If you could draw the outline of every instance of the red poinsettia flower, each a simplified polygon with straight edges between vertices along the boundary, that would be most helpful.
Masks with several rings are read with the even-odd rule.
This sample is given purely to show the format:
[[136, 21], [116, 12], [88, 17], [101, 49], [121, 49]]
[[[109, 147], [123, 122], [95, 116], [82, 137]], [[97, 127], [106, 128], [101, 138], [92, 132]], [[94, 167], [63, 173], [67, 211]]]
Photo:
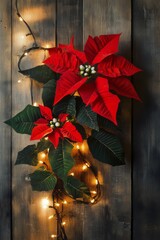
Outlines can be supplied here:
[[86, 105], [90, 105], [93, 111], [110, 120], [116, 124], [116, 114], [120, 100], [117, 95], [113, 94], [112, 91], [116, 92], [119, 95], [137, 99], [139, 98], [133, 86], [127, 77], [132, 75], [141, 70], [136, 67], [122, 56], [115, 55], [118, 51], [118, 46], [120, 34], [115, 34], [111, 35], [104, 35], [93, 37], [89, 36], [84, 48], [84, 52], [75, 49], [73, 45], [73, 38], [69, 45], [61, 45], [50, 52], [51, 56], [43, 62], [54, 71], [62, 74], [57, 82], [54, 104], [58, 103], [62, 98], [77, 91]]
[[32, 131], [30, 140], [38, 140], [44, 137], [48, 137], [48, 138], [53, 144], [56, 149], [60, 141], [58, 140], [61, 138], [68, 138], [73, 141], [78, 142], [82, 142], [82, 137], [75, 127], [72, 123], [68, 121], [68, 114], [65, 113], [59, 114], [58, 118], [52, 116], [52, 112], [51, 109], [45, 106], [39, 105], [40, 112], [42, 116], [43, 117], [39, 119], [35, 122], [34, 122], [36, 126], [34, 127]]

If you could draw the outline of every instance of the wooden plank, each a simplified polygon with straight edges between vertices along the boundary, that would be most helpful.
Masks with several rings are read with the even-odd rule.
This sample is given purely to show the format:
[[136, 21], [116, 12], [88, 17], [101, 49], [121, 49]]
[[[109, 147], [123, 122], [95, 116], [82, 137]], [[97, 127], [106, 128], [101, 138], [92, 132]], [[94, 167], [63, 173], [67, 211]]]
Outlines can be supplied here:
[[[84, 48], [83, 47], [83, 17], [82, 19], [83, 13], [83, 1], [81, 0], [58, 0], [57, 3], [57, 43], [62, 43], [66, 44], [70, 42], [70, 38], [74, 35], [75, 41], [75, 46], [80, 49]], [[69, 239], [83, 240], [83, 205], [77, 204], [68, 204], [64, 209], [64, 213], [66, 217], [66, 230], [68, 238]]]
[[[130, 240], [131, 238], [130, 230], [131, 220], [131, 192], [130, 153], [130, 101], [125, 102], [125, 100], [122, 105], [122, 127], [125, 134], [124, 137], [126, 153], [126, 166], [114, 167], [114, 168], [101, 163], [95, 160], [93, 163], [98, 168], [99, 172], [100, 181], [102, 185], [102, 199], [98, 204], [91, 207], [86, 207], [85, 210], [83, 231], [84, 235], [83, 239], [106, 240], [123, 240], [121, 239]], [[93, 36], [103, 34], [118, 33], [122, 32], [121, 43], [121, 53], [127, 57], [130, 57], [131, 49], [131, 1], [125, 0], [121, 1], [105, 0], [92, 0], [92, 2], [88, 0], [84, 0], [83, 5], [83, 12], [84, 16], [83, 21], [84, 42], [85, 42], [89, 34]]]
[[6, 239], [11, 240], [11, 129], [3, 123], [3, 122], [11, 117], [11, 16], [11, 4], [9, 0], [5, 1], [1, 1], [0, 6], [0, 67], [0, 101], [1, 105], [0, 110], [0, 131], [1, 135], [0, 142], [0, 197], [0, 208], [1, 212], [0, 229], [0, 239]]
[[137, 76], [135, 80], [135, 84], [140, 93], [143, 103], [141, 104], [134, 102], [134, 123], [133, 128], [134, 132], [133, 139], [133, 155], [134, 153], [133, 166], [133, 239], [138, 240], [142, 239], [149, 240], [155, 240], [160, 239], [160, 219], [159, 215], [160, 211], [160, 193], [159, 189], [160, 177], [159, 171], [160, 169], [159, 148], [160, 136], [159, 132], [160, 124], [159, 117], [160, 119], [160, 104], [159, 106], [160, 94], [160, 47], [160, 24], [159, 26], [160, 18], [160, 2], [155, 0], [148, 0], [144, 1], [140, 0], [133, 1], [133, 49], [134, 63], [143, 69], [143, 73]]
[[[41, 201], [43, 197], [47, 197], [51, 194], [42, 192], [43, 193], [32, 192], [30, 184], [24, 180], [26, 176], [33, 171], [33, 168], [26, 166], [18, 165], [20, 166], [13, 166], [13, 183], [12, 187], [13, 195], [13, 215], [12, 219], [13, 225], [13, 240], [18, 240], [23, 239], [27, 240], [40, 239], [38, 240], [50, 239], [50, 235], [56, 232], [56, 224], [51, 221], [48, 221], [48, 217], [52, 212], [48, 209], [44, 210], [41, 206]], [[13, 31], [12, 40], [13, 38], [12, 46], [13, 50], [12, 63], [13, 80], [12, 85], [12, 107], [13, 111], [12, 114], [14, 115], [23, 109], [27, 104], [31, 104], [30, 87], [30, 80], [27, 78], [24, 79], [22, 75], [18, 74], [17, 63], [18, 59], [17, 55], [20, 55], [26, 46], [32, 46], [32, 39], [30, 36], [22, 38], [28, 31], [25, 25], [17, 19], [14, 4], [13, 7]], [[55, 43], [55, 0], [49, 0], [45, 1], [29, 0], [25, 1], [19, 0], [19, 9], [24, 19], [28, 22], [37, 38], [38, 38], [38, 43], [44, 46], [49, 43], [53, 42], [53, 47]], [[14, 165], [18, 151], [22, 150], [27, 144], [32, 144], [29, 140], [29, 136], [23, 136], [13, 131], [12, 157]], [[21, 66], [23, 69], [26, 68], [33, 67], [33, 64], [37, 65], [37, 64], [42, 62], [44, 57], [43, 54], [37, 55], [37, 52], [32, 52], [23, 62]], [[34, 83], [33, 89], [34, 101], [41, 102], [40, 95], [39, 86]], [[20, 84], [16, 83], [19, 79], [23, 80]]]

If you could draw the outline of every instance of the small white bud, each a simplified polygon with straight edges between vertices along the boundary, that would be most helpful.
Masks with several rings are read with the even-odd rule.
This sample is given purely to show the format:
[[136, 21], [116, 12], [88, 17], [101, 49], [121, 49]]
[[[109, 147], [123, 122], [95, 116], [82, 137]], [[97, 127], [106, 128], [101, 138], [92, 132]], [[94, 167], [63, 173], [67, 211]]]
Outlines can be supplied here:
[[57, 118], [53, 118], [53, 123], [56, 123], [57, 122]]
[[91, 70], [95, 70], [95, 69], [94, 65], [92, 68], [91, 66]]
[[91, 65], [88, 65], [89, 70], [91, 67]]
[[85, 71], [88, 72], [91, 70], [88, 68], [86, 68]]
[[88, 76], [88, 73], [84, 73], [84, 76]]
[[81, 69], [79, 70], [84, 70], [86, 68], [82, 65], [81, 64], [79, 68]]
[[80, 71], [80, 75], [83, 75], [84, 73], [84, 71]]
[[54, 121], [50, 121], [50, 124], [54, 123], [52, 122]]
[[92, 69], [91, 74], [95, 74], [96, 72], [97, 71], [93, 70]]
[[58, 123], [57, 121], [55, 124], [56, 127], [59, 127], [60, 125], [59, 121]]
[[52, 128], [54, 128], [54, 125], [52, 124], [49, 126]]

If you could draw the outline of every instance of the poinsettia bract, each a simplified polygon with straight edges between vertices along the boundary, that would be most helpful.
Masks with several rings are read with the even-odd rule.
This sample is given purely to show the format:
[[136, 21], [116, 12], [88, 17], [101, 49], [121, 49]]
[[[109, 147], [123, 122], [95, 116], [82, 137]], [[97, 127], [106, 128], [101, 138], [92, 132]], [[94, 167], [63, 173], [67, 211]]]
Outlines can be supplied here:
[[42, 118], [40, 118], [35, 122], [33, 123], [36, 125], [33, 129], [31, 135], [31, 140], [38, 140], [44, 137], [48, 137], [48, 138], [53, 144], [56, 149], [59, 143], [59, 139], [62, 138], [62, 139], [67, 138], [71, 140], [72, 141], [78, 142], [82, 142], [82, 138], [81, 134], [77, 131], [76, 127], [68, 120], [68, 114], [64, 113], [59, 114], [58, 118], [54, 117], [53, 117], [51, 109], [45, 106], [39, 105], [40, 112], [42, 116]]
[[[77, 91], [86, 105], [90, 105], [93, 111], [110, 120], [116, 124], [116, 116], [120, 100], [117, 95], [121, 95], [139, 100], [139, 97], [130, 81], [127, 77], [131, 76], [140, 71], [140, 69], [135, 66], [122, 56], [117, 55], [120, 34], [114, 34], [110, 35], [104, 35], [93, 37], [89, 36], [84, 48], [84, 51], [80, 51], [74, 48], [72, 37], [70, 45], [64, 45], [60, 44], [58, 48], [55, 48], [50, 51], [50, 57], [43, 62], [55, 72], [62, 74], [57, 82], [54, 104], [58, 103], [63, 98], [67, 95], [72, 94]], [[116, 92], [115, 95], [112, 91]]]

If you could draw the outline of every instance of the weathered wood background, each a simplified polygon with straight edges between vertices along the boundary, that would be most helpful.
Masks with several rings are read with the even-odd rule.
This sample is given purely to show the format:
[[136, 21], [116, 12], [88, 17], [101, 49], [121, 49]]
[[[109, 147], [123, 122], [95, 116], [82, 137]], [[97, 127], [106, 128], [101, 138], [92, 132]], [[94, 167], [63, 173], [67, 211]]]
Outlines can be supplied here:
[[[75, 35], [75, 46], [82, 49], [88, 35], [96, 35], [122, 32], [120, 52], [145, 71], [133, 79], [136, 87], [142, 98], [143, 103], [123, 101], [122, 112], [123, 118], [122, 127], [124, 131], [124, 138], [126, 153], [126, 166], [116, 167], [111, 167], [95, 161], [94, 163], [98, 168], [101, 181], [103, 194], [101, 202], [91, 207], [73, 205], [69, 206], [66, 229], [70, 240], [160, 240], [160, 193], [159, 189], [160, 179], [160, 152], [159, 148], [160, 140], [160, 60], [160, 2], [155, 0], [58, 0], [19, 0], [19, 7], [23, 17], [27, 20], [41, 45], [49, 44], [53, 46], [58, 43], [68, 43], [72, 35]], [[30, 80], [19, 75], [17, 67], [18, 56], [26, 46], [31, 46], [31, 37], [24, 38], [20, 37], [28, 32], [26, 27], [17, 20], [14, 0], [0, 0], [0, 122], [0, 131], [1, 135], [0, 142], [0, 236], [0, 240], [47, 240], [56, 229], [55, 222], [48, 221], [48, 217], [52, 212], [42, 210], [40, 206], [40, 200], [48, 194], [32, 192], [30, 184], [25, 181], [25, 177], [32, 169], [27, 166], [14, 166], [17, 152], [28, 144], [28, 137], [18, 135], [2, 122], [14, 115], [31, 102], [30, 91]], [[34, 101], [40, 102], [39, 86], [34, 84]], [[23, 67], [27, 68], [35, 63], [34, 53], [31, 64], [29, 60], [23, 63]], [[42, 61], [43, 55], [39, 54], [38, 62]], [[22, 79], [21, 85], [16, 81]]]

